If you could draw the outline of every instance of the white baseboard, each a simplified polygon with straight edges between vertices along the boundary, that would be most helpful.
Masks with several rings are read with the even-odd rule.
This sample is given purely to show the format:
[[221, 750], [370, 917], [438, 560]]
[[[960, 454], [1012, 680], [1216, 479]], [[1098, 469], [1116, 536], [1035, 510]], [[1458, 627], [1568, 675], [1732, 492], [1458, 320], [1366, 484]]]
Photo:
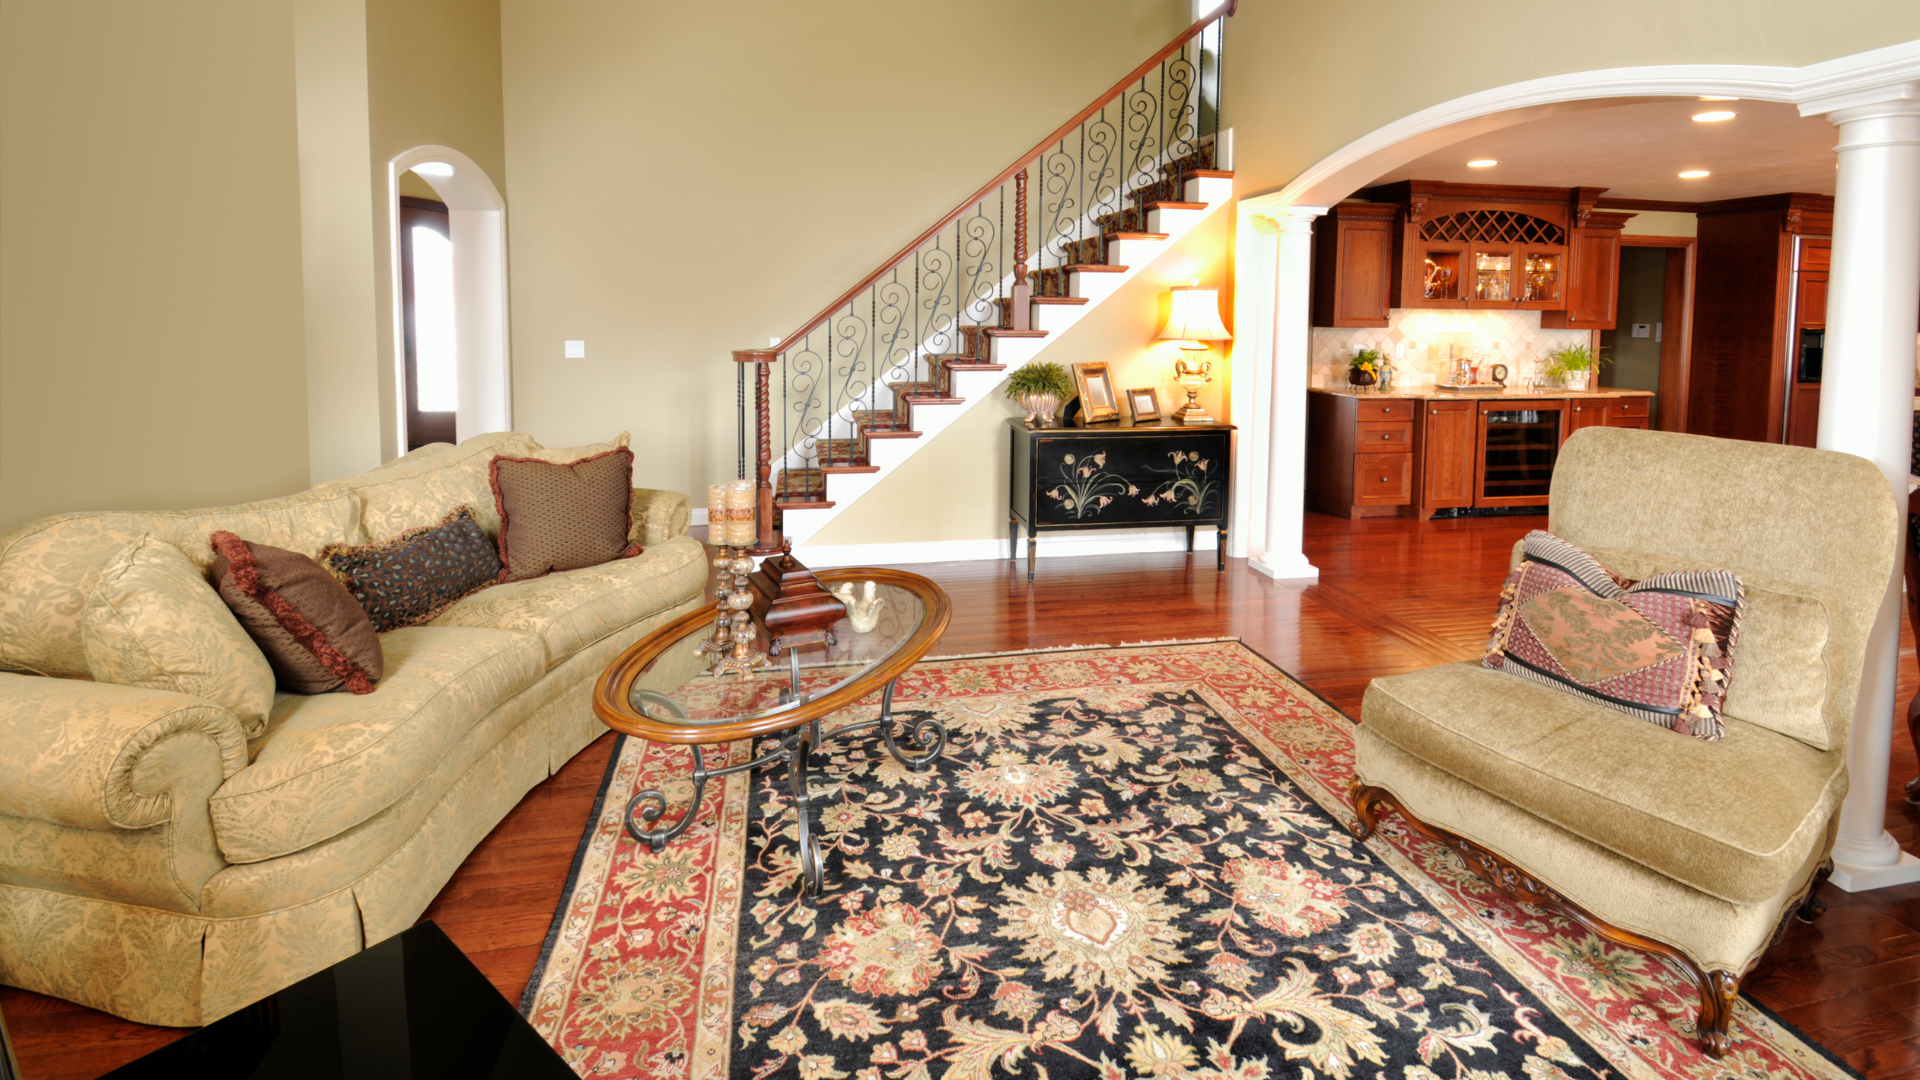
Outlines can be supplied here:
[[[1002, 560], [1008, 559], [1008, 539], [1004, 536], [988, 539], [841, 545], [803, 545], [795, 549], [796, 556], [810, 568], [915, 564], [934, 562]], [[1160, 528], [1079, 533], [1042, 533], [1039, 538], [1035, 557], [1041, 558], [1185, 551], [1185, 533], [1178, 529]], [[1195, 552], [1214, 552], [1217, 547], [1217, 531], [1210, 527], [1196, 528]], [[1026, 557], [1024, 532], [1017, 555], [1022, 561]]]
[[708, 508], [703, 506], [691, 508], [689, 527], [699, 526], [703, 527], [709, 524], [708, 517], [709, 513]]

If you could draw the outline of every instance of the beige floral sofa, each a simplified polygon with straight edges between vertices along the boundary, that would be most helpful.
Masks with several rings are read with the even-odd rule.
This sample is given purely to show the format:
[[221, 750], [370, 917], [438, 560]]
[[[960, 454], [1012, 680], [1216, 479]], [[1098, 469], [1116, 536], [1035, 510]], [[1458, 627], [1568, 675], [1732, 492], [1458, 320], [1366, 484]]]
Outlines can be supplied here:
[[469, 503], [487, 532], [498, 532], [487, 467], [495, 453], [572, 460], [612, 445], [547, 451], [524, 434], [498, 433], [424, 448], [369, 473], [272, 501], [196, 511], [79, 513], [39, 520], [0, 537], [0, 981], [155, 1025], [203, 1025], [412, 925], [469, 852], [522, 797], [603, 731], [589, 705], [595, 677], [631, 642], [700, 605], [707, 575], [702, 545], [687, 536], [688, 500], [675, 492], [634, 491], [634, 537], [646, 546], [640, 557], [478, 591], [428, 624], [384, 633], [385, 674], [373, 694], [276, 695], [264, 731], [249, 739], [234, 712], [186, 694], [90, 681], [80, 616], [104, 566], [146, 535], [171, 543], [204, 569], [212, 560], [208, 534], [224, 528], [250, 540], [312, 554], [328, 543], [382, 541]]

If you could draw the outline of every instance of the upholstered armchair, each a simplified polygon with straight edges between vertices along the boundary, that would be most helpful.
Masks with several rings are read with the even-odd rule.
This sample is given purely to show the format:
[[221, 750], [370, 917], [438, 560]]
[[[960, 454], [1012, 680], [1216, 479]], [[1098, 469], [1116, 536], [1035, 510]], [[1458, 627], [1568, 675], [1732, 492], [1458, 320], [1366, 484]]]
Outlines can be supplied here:
[[1669, 570], [1723, 568], [1740, 574], [1748, 597], [1724, 705], [1724, 738], [1699, 740], [1479, 663], [1458, 663], [1376, 680], [1364, 697], [1352, 791], [1358, 837], [1368, 837], [1389, 805], [1413, 829], [1447, 845], [1489, 883], [1524, 902], [1558, 909], [1609, 941], [1666, 956], [1690, 977], [1702, 998], [1698, 1029], [1706, 1053], [1724, 1055], [1738, 984], [1796, 913], [1810, 921], [1823, 907], [1813, 895], [1829, 873], [1839, 807], [1847, 787], [1846, 752], [1868, 634], [1891, 578], [1904, 522], [1884, 476], [1865, 459], [1831, 452], [1627, 429], [1589, 428], [1569, 437], [1555, 466], [1548, 530], [1585, 549], [1616, 575], [1638, 580]]

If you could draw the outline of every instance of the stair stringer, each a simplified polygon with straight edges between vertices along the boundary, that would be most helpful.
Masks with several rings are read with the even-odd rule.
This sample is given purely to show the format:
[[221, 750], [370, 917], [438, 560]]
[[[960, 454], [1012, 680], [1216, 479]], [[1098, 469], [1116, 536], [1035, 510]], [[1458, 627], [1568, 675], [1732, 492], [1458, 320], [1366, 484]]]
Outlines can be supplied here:
[[952, 371], [952, 395], [964, 399], [961, 403], [912, 404], [912, 428], [923, 434], [917, 439], [875, 439], [869, 443], [868, 464], [879, 467], [877, 472], [832, 474], [826, 496], [832, 507], [783, 510], [783, 533], [797, 551], [840, 514], [869, 493], [886, 477], [972, 408], [995, 395], [1013, 370], [1042, 358], [1065, 331], [1093, 313], [1131, 279], [1156, 262], [1184, 236], [1232, 201], [1233, 180], [1223, 177], [1202, 177], [1187, 180], [1184, 193], [1187, 201], [1207, 203], [1206, 209], [1157, 209], [1150, 212], [1148, 231], [1168, 234], [1165, 240], [1116, 240], [1110, 244], [1110, 263], [1128, 267], [1124, 273], [1072, 273], [1071, 295], [1090, 299], [1087, 305], [1036, 305], [1033, 312], [1034, 329], [1049, 331], [1045, 338], [994, 337], [991, 360], [1005, 366], [1005, 371]]

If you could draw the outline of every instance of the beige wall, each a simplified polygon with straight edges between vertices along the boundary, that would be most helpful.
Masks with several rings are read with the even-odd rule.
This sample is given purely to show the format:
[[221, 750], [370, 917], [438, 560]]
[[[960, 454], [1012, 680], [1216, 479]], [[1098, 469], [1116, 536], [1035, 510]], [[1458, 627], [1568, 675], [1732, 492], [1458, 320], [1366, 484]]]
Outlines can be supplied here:
[[374, 286], [382, 458], [399, 454], [393, 320], [389, 164], [397, 155], [420, 145], [441, 145], [460, 151], [485, 171], [497, 190], [507, 192], [507, 173], [501, 87], [501, 24], [499, 0], [366, 0], [369, 137], [375, 249]]
[[[922, 542], [1004, 537], [1007, 531], [1009, 447], [1006, 420], [1024, 413], [996, 387], [990, 398], [965, 414], [807, 542], [816, 545]], [[1155, 340], [1169, 288], [1198, 278], [1203, 285], [1221, 287], [1221, 314], [1230, 331], [1233, 308], [1229, 279], [1235, 218], [1229, 207], [1215, 213], [1049, 347], [1043, 358], [1064, 365], [1102, 361], [1109, 363], [1116, 393], [1148, 385], [1156, 388], [1164, 416], [1185, 400], [1185, 391], [1172, 381], [1176, 345]], [[1227, 373], [1231, 363], [1231, 342], [1216, 343], [1207, 354], [1214, 364], [1214, 381], [1202, 389], [1198, 401], [1216, 418], [1229, 420]]]
[[1629, 235], [1680, 237], [1697, 236], [1697, 216], [1691, 213], [1663, 211], [1640, 211], [1627, 221], [1622, 233]]
[[147, 0], [8, 0], [0, 15], [0, 409], [0, 529], [56, 511], [95, 508], [162, 508], [234, 502], [304, 488], [308, 470], [303, 350], [299, 198], [291, 0], [242, 0], [155, 4]]
[[[751, 0], [722, 4], [579, 0], [503, 0], [502, 13], [509, 184], [515, 425], [552, 444], [574, 444], [634, 430], [637, 482], [690, 492], [734, 473], [734, 372], [728, 353], [790, 332], [1178, 33], [1190, 20], [1186, 0], [983, 0], [901, 3], [878, 0]], [[585, 339], [586, 360], [562, 360], [564, 339]]]
[[1460, 0], [1442, 5], [1390, 0], [1295, 3], [1247, 0], [1229, 22], [1225, 57], [1227, 122], [1235, 131], [1237, 186], [1242, 197], [1274, 191], [1309, 166], [1370, 131], [1425, 108], [1477, 91], [1559, 73], [1656, 64], [1758, 64], [1798, 66], [1920, 38], [1920, 5], [1908, 0], [1837, 0], [1819, 5], [1817, 18], [1804, 0], [1618, 0], [1604, 8], [1604, 25], [1596, 24], [1596, 7], [1583, 3]]

